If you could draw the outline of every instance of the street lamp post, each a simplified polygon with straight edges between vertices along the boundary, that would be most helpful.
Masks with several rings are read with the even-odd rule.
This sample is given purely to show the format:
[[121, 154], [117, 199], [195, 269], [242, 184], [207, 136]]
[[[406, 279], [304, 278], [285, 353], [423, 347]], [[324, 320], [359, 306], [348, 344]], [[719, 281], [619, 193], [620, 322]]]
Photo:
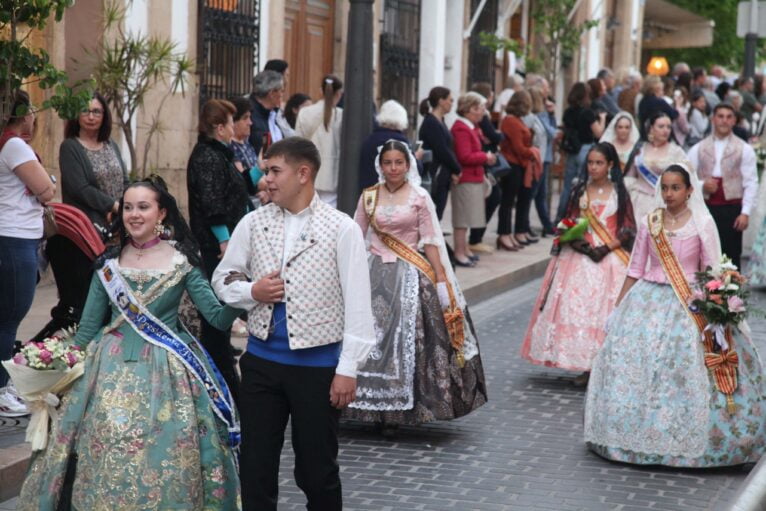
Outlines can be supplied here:
[[345, 86], [338, 186], [338, 209], [353, 216], [359, 195], [359, 156], [362, 143], [372, 130], [373, 78], [373, 0], [349, 0], [350, 6], [348, 22], [347, 51], [345, 71]]

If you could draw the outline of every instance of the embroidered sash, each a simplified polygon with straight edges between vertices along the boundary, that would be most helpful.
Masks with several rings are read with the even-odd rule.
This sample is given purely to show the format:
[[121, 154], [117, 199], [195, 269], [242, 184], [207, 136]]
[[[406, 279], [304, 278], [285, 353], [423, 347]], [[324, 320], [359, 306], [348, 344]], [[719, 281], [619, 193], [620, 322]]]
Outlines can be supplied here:
[[[590, 207], [589, 197], [586, 190], [581, 197], [580, 204], [581, 213], [588, 221], [590, 227], [599, 238], [604, 245], [608, 246], [616, 240], [603, 224]], [[617, 248], [611, 251], [616, 254], [627, 268], [630, 260], [630, 254], [622, 247]]]
[[[363, 190], [363, 203], [370, 225], [380, 240], [401, 259], [413, 265], [427, 277], [436, 286], [436, 275], [434, 269], [425, 257], [405, 243], [394, 236], [380, 229], [375, 219], [375, 211], [377, 207], [379, 184]], [[459, 367], [464, 367], [463, 345], [465, 340], [464, 321], [463, 311], [458, 307], [452, 287], [450, 282], [446, 282], [450, 300], [450, 304], [444, 312], [444, 318], [451, 341], [451, 345], [455, 350]]]
[[170, 329], [150, 313], [143, 304], [136, 299], [116, 267], [114, 259], [110, 259], [97, 273], [111, 301], [121, 312], [127, 323], [146, 341], [155, 346], [162, 348], [184, 365], [189, 372], [203, 387], [210, 398], [212, 411], [227, 427], [230, 447], [236, 448], [240, 442], [240, 428], [232, 398], [228, 386], [205, 349], [192, 336], [192, 342], [205, 356], [214, 374], [210, 374], [207, 367], [195, 352]]
[[735, 406], [732, 395], [737, 389], [737, 377], [738, 357], [733, 345], [733, 339], [729, 327], [725, 333], [729, 348], [716, 353], [713, 333], [707, 328], [707, 322], [701, 314], [693, 313], [689, 308], [689, 302], [692, 292], [689, 284], [664, 230], [664, 209], [658, 208], [649, 215], [648, 222], [649, 230], [666, 276], [681, 304], [697, 326], [703, 339], [705, 365], [710, 370], [717, 390], [724, 394], [726, 398], [728, 412], [732, 415], [735, 411]]

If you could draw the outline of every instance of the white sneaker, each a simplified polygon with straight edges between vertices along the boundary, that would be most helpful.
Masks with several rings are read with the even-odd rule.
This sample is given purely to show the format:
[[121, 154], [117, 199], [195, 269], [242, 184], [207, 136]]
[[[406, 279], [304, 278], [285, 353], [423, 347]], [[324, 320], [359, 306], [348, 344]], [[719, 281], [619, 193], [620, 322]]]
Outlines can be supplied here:
[[0, 389], [0, 416], [5, 417], [21, 417], [30, 414], [29, 410], [24, 401], [19, 396], [17, 391], [11, 382], [5, 387]]

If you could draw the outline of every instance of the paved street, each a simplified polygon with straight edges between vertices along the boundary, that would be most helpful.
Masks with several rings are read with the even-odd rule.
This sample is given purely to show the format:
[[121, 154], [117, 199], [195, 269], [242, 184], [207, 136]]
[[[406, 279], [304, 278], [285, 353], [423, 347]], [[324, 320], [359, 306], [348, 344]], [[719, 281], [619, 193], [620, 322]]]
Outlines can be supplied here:
[[[346, 510], [528, 510], [587, 511], [608, 510], [635, 511], [651, 509], [672, 511], [723, 509], [747, 474], [743, 469], [698, 470], [644, 469], [608, 462], [586, 451], [582, 439], [583, 390], [571, 386], [572, 374], [525, 363], [517, 357], [533, 301], [540, 284], [539, 279], [476, 306], [471, 312], [479, 333], [490, 401], [476, 412], [460, 420], [414, 428], [404, 428], [394, 441], [384, 440], [369, 427], [345, 427], [343, 432], [341, 458]], [[285, 456], [280, 511], [305, 509], [303, 496], [292, 482], [291, 456]], [[766, 341], [764, 320], [752, 321], [756, 337]], [[766, 353], [766, 342], [760, 342], [761, 353]]]
[[[455, 421], [402, 429], [395, 440], [384, 440], [370, 427], [348, 425], [343, 428], [341, 458], [346, 510], [398, 511], [403, 510], [528, 510], [587, 511], [608, 510], [631, 511], [648, 510], [723, 510], [746, 476], [747, 469], [681, 470], [635, 467], [606, 462], [584, 449], [581, 427], [584, 391], [571, 386], [572, 373], [534, 366], [521, 361], [517, 356], [535, 294], [540, 284], [539, 279], [476, 306], [471, 311], [479, 331], [490, 396], [489, 403], [470, 416]], [[292, 481], [292, 453], [287, 439], [282, 474], [281, 511], [305, 509], [304, 498]], [[766, 353], [766, 321], [751, 320], [762, 353]], [[0, 510], [16, 509], [12, 501], [0, 505]], [[763, 309], [766, 295], [753, 296]]]

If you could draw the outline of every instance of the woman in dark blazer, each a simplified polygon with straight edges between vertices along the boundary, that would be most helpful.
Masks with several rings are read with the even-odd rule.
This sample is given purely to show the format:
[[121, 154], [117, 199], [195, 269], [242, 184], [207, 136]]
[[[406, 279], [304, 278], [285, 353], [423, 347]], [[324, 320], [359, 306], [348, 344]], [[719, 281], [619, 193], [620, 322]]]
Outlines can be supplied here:
[[[189, 204], [190, 227], [199, 245], [204, 269], [209, 280], [226, 250], [230, 236], [239, 221], [252, 207], [249, 197], [247, 179], [251, 178], [249, 173], [240, 173], [234, 165], [234, 154], [230, 146], [234, 131], [233, 117], [237, 110], [229, 101], [211, 99], [204, 104], [200, 112], [198, 141], [190, 156], [187, 168], [187, 185]], [[238, 379], [234, 366], [234, 357], [230, 342], [231, 330], [219, 331], [202, 317], [201, 342], [208, 351], [227, 382], [236, 401], [238, 397]]]
[[436, 207], [437, 216], [441, 220], [448, 198], [452, 177], [461, 174], [461, 166], [455, 154], [453, 138], [450, 131], [444, 122], [444, 116], [452, 110], [453, 100], [450, 90], [444, 87], [438, 86], [431, 89], [428, 97], [420, 103], [420, 112], [424, 119], [419, 130], [419, 139], [423, 141], [423, 149], [432, 151], [433, 159], [429, 167], [432, 183], [431, 195]]

